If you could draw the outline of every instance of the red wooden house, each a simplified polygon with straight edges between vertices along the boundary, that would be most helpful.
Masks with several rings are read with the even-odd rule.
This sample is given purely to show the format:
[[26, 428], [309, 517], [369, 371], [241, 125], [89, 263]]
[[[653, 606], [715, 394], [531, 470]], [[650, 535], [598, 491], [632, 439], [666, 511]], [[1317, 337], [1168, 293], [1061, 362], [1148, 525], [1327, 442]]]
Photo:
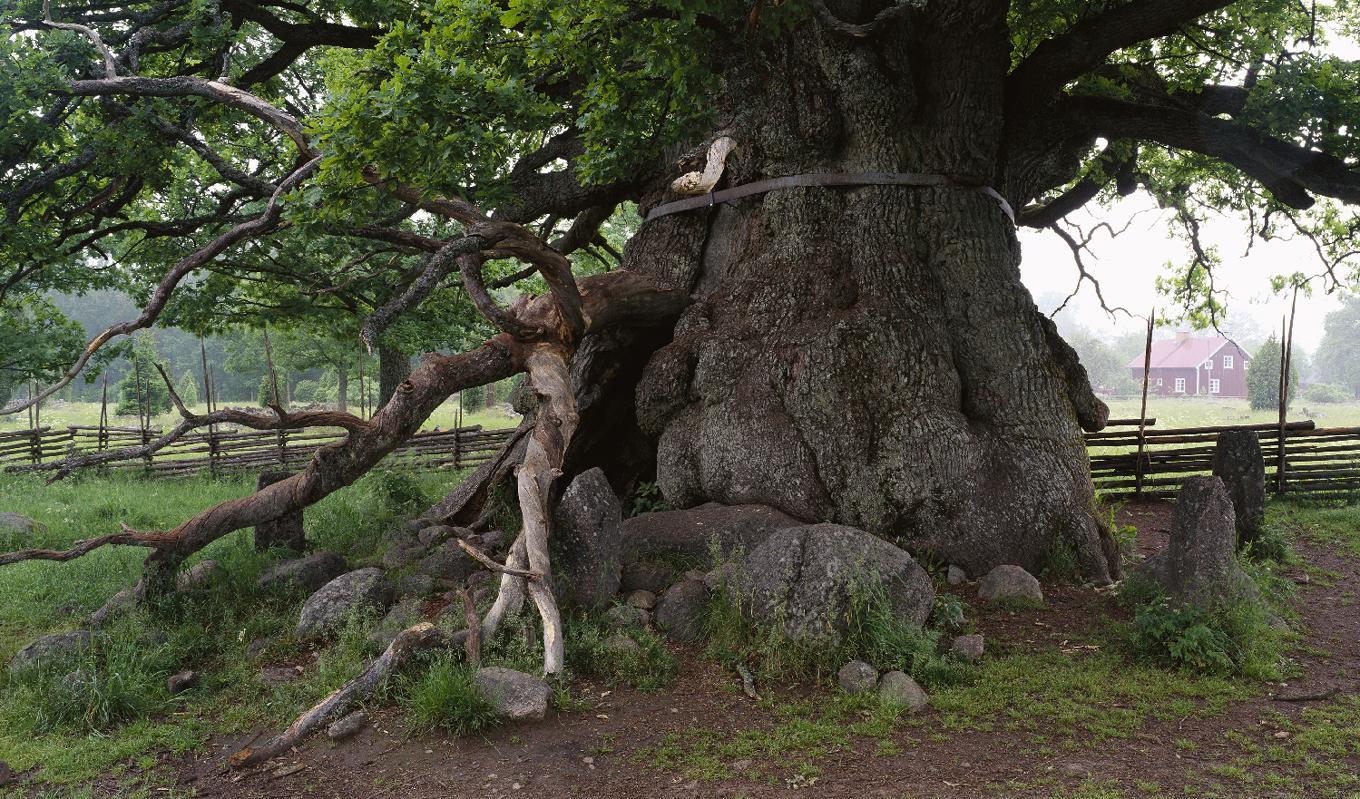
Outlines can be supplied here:
[[[1186, 332], [1178, 332], [1174, 339], [1153, 342], [1149, 383], [1149, 393], [1176, 396], [1202, 395], [1207, 396], [1246, 397], [1246, 370], [1248, 355], [1238, 346], [1223, 336], [1195, 337]], [[1127, 364], [1133, 378], [1141, 383], [1145, 358], [1141, 353]]]

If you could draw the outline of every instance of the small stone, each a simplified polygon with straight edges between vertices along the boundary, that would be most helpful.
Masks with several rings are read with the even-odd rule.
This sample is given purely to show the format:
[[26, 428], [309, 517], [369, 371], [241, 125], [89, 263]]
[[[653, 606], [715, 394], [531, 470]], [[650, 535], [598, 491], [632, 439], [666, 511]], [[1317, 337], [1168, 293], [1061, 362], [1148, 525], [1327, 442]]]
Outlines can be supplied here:
[[296, 763], [281, 767], [273, 772], [271, 776], [278, 778], [287, 777], [302, 771], [308, 767], [304, 764]]
[[350, 713], [329, 725], [327, 729], [327, 737], [333, 741], [342, 741], [352, 737], [360, 732], [369, 723], [369, 717], [365, 711], [360, 710]]
[[985, 643], [983, 634], [960, 635], [954, 639], [951, 646], [951, 651], [967, 660], [976, 661], [982, 658], [985, 650]]
[[620, 591], [626, 594], [639, 590], [643, 590], [658, 593], [664, 591], [671, 581], [671, 570], [653, 563], [638, 561], [627, 565], [622, 568], [620, 583]]
[[610, 626], [623, 629], [640, 629], [646, 626], [645, 611], [630, 605], [614, 605], [606, 612], [605, 617]]
[[428, 548], [447, 539], [457, 537], [464, 537], [457, 534], [461, 532], [469, 532], [445, 525], [433, 525], [419, 530], [417, 539], [423, 547]]
[[753, 761], [749, 759], [741, 759], [730, 764], [730, 769], [735, 772], [742, 773], [749, 770], [753, 765]]
[[615, 633], [603, 641], [601, 645], [606, 650], [618, 653], [637, 653], [641, 652], [641, 647], [637, 642], [623, 633]]
[[868, 663], [857, 660], [850, 660], [838, 672], [838, 682], [843, 691], [852, 694], [861, 693], [872, 689], [878, 681], [878, 671]]
[[884, 674], [878, 683], [878, 690], [880, 701], [885, 704], [900, 706], [910, 712], [915, 712], [923, 708], [927, 704], [928, 698], [924, 690], [908, 675], [900, 671], [891, 671]]
[[657, 602], [657, 597], [653, 592], [645, 590], [636, 590], [628, 594], [626, 598], [627, 605], [649, 611], [655, 609]]
[[18, 779], [9, 765], [3, 761], [0, 761], [0, 788], [9, 786], [18, 782]]
[[656, 618], [659, 625], [673, 641], [694, 642], [700, 640], [704, 633], [704, 618], [709, 598], [709, 590], [701, 580], [687, 580], [671, 587], [661, 598], [656, 608]]
[[[369, 634], [369, 639], [379, 648], [384, 650], [389, 646], [399, 633], [418, 622], [422, 619], [420, 612], [421, 600], [414, 597], [407, 597], [392, 607]], [[457, 604], [458, 610], [462, 610], [461, 604]]]
[[498, 714], [511, 720], [533, 719], [538, 720], [545, 718], [552, 696], [552, 689], [541, 679], [532, 675], [501, 667], [486, 667], [478, 670], [475, 680], [479, 690], [492, 703]]
[[967, 582], [967, 574], [961, 567], [952, 564], [948, 566], [947, 575], [947, 584], [951, 586], [957, 586]]
[[191, 688], [197, 683], [198, 675], [194, 670], [186, 670], [170, 676], [167, 680], [167, 688], [171, 694], [179, 694]]
[[180, 591], [206, 590], [216, 582], [225, 578], [226, 570], [215, 560], [209, 559], [200, 562], [192, 567], [176, 576], [176, 588]]
[[1042, 590], [1037, 579], [1019, 565], [998, 565], [982, 578], [978, 591], [978, 596], [982, 601], [992, 603], [1019, 602], [1029, 602], [1042, 604], [1043, 600]]

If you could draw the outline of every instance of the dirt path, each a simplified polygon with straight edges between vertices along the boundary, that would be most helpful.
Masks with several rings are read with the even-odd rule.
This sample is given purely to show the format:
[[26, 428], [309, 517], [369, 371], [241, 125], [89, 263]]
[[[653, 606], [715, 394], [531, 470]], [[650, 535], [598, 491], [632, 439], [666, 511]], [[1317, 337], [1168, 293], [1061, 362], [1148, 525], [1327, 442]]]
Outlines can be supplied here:
[[[1100, 740], [1047, 734], [1043, 725], [1024, 721], [1022, 707], [991, 729], [943, 731], [939, 711], [929, 710], [891, 732], [891, 744], [860, 734], [818, 753], [814, 784], [759, 774], [762, 763], [726, 763], [727, 778], [703, 781], [658, 765], [657, 746], [694, 739], [695, 728], [717, 740], [732, 739], [744, 730], [770, 730], [776, 714], [743, 697], [734, 679], [693, 651], [679, 650], [682, 676], [667, 694], [651, 695], [585, 686], [595, 705], [584, 712], [560, 713], [544, 723], [497, 730], [484, 737], [451, 739], [435, 735], [406, 739], [395, 716], [379, 715], [377, 725], [339, 748], [316, 739], [292, 755], [245, 774], [226, 774], [221, 764], [243, 739], [216, 739], [210, 750], [175, 764], [182, 786], [209, 797], [335, 797], [339, 799], [462, 797], [779, 797], [800, 794], [819, 797], [1134, 796], [1346, 796], [1346, 784], [1360, 784], [1360, 747], [1352, 740], [1324, 759], [1305, 731], [1316, 722], [1300, 718], [1311, 709], [1336, 708], [1355, 692], [1360, 666], [1360, 621], [1353, 604], [1360, 591], [1356, 563], [1300, 541], [1296, 550], [1315, 569], [1289, 569], [1288, 576], [1301, 584], [1297, 603], [1306, 631], [1297, 659], [1303, 675], [1286, 686], [1254, 686], [1259, 695], [1210, 714], [1190, 712], [1173, 719], [1147, 720], [1123, 737]], [[1091, 639], [1115, 610], [1111, 597], [1090, 590], [1045, 586], [1048, 610], [1008, 613], [977, 608], [971, 586], [959, 590], [979, 631], [986, 635], [990, 652], [1068, 651]], [[1140, 551], [1152, 552], [1165, 545], [1170, 505], [1156, 504], [1126, 508], [1121, 521], [1138, 526]], [[1321, 701], [1276, 701], [1268, 693], [1294, 696], [1338, 691]]]

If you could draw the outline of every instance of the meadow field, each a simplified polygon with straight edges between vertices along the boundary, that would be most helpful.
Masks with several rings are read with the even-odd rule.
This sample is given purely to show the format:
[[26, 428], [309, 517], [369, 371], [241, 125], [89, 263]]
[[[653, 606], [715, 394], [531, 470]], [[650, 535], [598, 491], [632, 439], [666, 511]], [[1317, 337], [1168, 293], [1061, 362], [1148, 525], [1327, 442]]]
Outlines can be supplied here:
[[[41, 413], [41, 425], [59, 428], [74, 425], [97, 425], [100, 417], [100, 402], [71, 402], [52, 400], [44, 404]], [[501, 405], [491, 410], [465, 411], [462, 416], [463, 427], [479, 425], [490, 430], [516, 426], [521, 418], [507, 405]], [[421, 428], [426, 431], [435, 429], [448, 430], [455, 426], [457, 419], [457, 400], [451, 399], [438, 408]], [[0, 418], [0, 432], [28, 429], [30, 421], [25, 413]], [[153, 417], [152, 428], [170, 429], [180, 420], [176, 411], [170, 411]], [[119, 427], [136, 427], [138, 423], [136, 416], [113, 416], [111, 401], [109, 425]], [[192, 407], [195, 412], [206, 413], [206, 407], [201, 403]], [[220, 403], [220, 407], [244, 405], [242, 403]], [[349, 408], [351, 413], [357, 413], [357, 405]]]

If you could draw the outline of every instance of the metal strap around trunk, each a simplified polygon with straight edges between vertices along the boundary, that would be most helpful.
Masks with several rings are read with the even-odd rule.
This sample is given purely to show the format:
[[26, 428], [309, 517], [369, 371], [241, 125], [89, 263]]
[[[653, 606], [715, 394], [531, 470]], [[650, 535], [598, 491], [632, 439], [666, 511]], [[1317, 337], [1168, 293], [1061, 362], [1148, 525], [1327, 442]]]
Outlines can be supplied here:
[[647, 215], [646, 221], [677, 213], [715, 205], [777, 189], [799, 187], [847, 187], [877, 185], [920, 186], [939, 186], [952, 187], [979, 192], [995, 200], [1012, 224], [1016, 222], [1014, 211], [1006, 200], [990, 186], [979, 186], [964, 184], [944, 175], [919, 173], [890, 173], [868, 172], [864, 173], [811, 173], [766, 179], [655, 206]]

